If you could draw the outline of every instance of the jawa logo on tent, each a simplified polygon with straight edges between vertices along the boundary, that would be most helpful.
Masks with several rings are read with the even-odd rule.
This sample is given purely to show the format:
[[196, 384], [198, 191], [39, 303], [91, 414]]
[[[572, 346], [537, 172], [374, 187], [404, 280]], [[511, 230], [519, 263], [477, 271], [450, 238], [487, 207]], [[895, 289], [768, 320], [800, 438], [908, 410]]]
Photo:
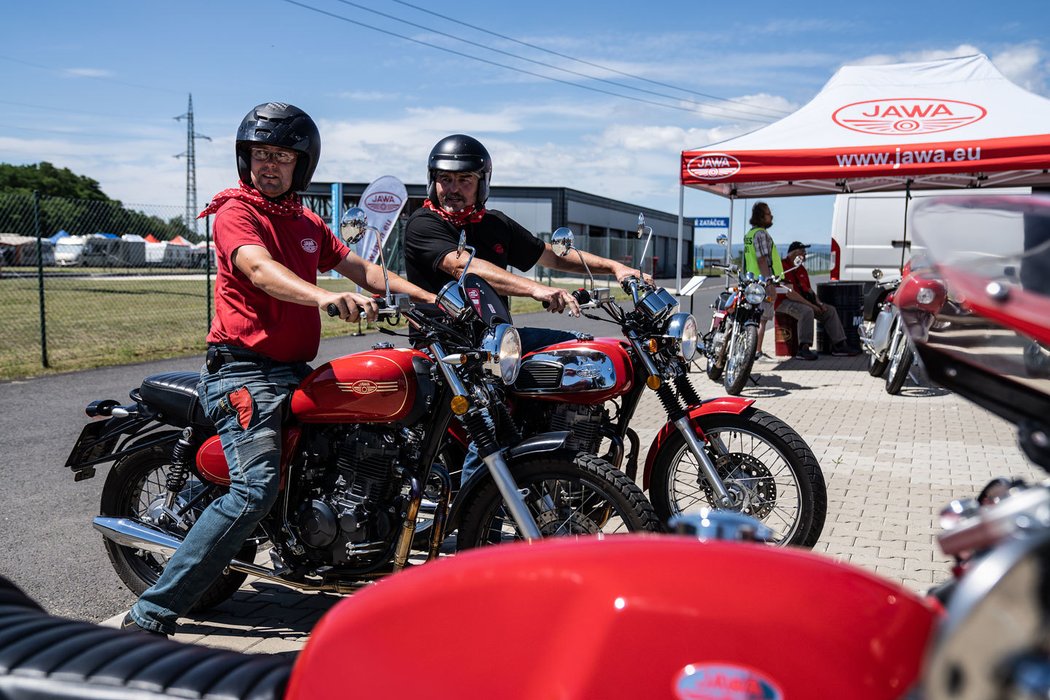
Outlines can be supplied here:
[[895, 136], [911, 134], [923, 134], [951, 130], [979, 121], [988, 113], [984, 108], [976, 104], [944, 99], [902, 98], [898, 99], [872, 100], [854, 103], [841, 107], [833, 113], [832, 118], [836, 123], [845, 128], [870, 134]]
[[727, 178], [740, 171], [741, 167], [739, 160], [731, 155], [720, 153], [708, 153], [692, 158], [687, 165], [687, 171], [693, 176], [699, 179], [710, 180], [717, 180]]
[[367, 208], [373, 211], [381, 213], [389, 213], [395, 211], [401, 207], [402, 201], [398, 195], [387, 192], [374, 192], [367, 197], [364, 203]]

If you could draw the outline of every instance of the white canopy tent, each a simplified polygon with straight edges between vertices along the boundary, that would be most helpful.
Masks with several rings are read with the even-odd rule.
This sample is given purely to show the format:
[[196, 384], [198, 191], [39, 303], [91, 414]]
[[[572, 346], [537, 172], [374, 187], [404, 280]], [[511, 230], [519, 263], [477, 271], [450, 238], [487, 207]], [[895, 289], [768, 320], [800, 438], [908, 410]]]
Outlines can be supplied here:
[[680, 171], [679, 252], [681, 247], [685, 187], [695, 188], [732, 199], [878, 191], [1033, 185], [1050, 185], [1050, 100], [1026, 91], [1008, 80], [982, 55], [925, 62], [866, 66], [845, 66], [838, 71], [812, 101], [784, 119], [745, 135], [681, 153]]

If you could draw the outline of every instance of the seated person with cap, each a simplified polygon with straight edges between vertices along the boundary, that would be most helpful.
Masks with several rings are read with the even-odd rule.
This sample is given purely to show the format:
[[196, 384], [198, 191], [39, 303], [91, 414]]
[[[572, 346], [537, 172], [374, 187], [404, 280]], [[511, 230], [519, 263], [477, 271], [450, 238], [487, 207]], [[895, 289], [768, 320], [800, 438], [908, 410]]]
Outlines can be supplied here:
[[[813, 290], [804, 263], [806, 256], [806, 250], [809, 246], [795, 240], [790, 245], [783, 261], [784, 275], [784, 284], [788, 289], [784, 299], [776, 308], [776, 313], [789, 315], [797, 321], [798, 352], [795, 357], [805, 360], [814, 360], [818, 357], [810, 348], [813, 342], [814, 328], [814, 319], [820, 320], [832, 344], [830, 354], [837, 356], [855, 356], [859, 352], [847, 345], [845, 333], [836, 308], [818, 300]], [[794, 261], [800, 256], [802, 260], [796, 267]]]

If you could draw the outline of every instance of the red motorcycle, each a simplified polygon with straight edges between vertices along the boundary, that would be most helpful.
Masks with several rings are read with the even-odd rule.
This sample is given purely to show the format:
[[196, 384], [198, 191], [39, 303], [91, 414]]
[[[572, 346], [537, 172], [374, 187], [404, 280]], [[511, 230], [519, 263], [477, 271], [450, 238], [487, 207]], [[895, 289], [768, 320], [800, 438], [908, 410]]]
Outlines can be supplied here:
[[[728, 396], [702, 400], [688, 378], [690, 363], [700, 344], [695, 317], [678, 311], [679, 303], [668, 291], [630, 277], [623, 285], [635, 308], [628, 312], [615, 302], [609, 289], [595, 288], [591, 277], [591, 288], [573, 292], [583, 310], [600, 308], [608, 318], [587, 314], [589, 318], [613, 321], [622, 331], [622, 337], [588, 338], [548, 346], [524, 356], [519, 376], [507, 391], [512, 413], [527, 436], [549, 430], [570, 430], [569, 445], [585, 453], [601, 454], [602, 444], [609, 446], [602, 456], [634, 480], [638, 474], [640, 441], [631, 424], [644, 391], [654, 390], [668, 418], [651, 443], [642, 469], [642, 484], [661, 520], [707, 507], [736, 511], [759, 518], [774, 529], [774, 544], [813, 547], [822, 531], [827, 509], [826, 485], [820, 467], [810, 447], [794, 429], [775, 417], [753, 406], [754, 400]], [[550, 243], [559, 256], [574, 251], [570, 229], [555, 230]], [[641, 220], [638, 234], [650, 229]]]
[[[499, 385], [513, 382], [520, 368], [520, 340], [499, 297], [482, 279], [467, 273], [441, 291], [435, 312], [412, 306], [405, 300], [380, 299], [381, 315], [395, 321], [404, 315], [420, 336], [423, 350], [397, 349], [386, 343], [321, 365], [290, 396], [288, 422], [283, 436], [282, 491], [275, 505], [223, 575], [202, 597], [198, 608], [213, 607], [237, 590], [248, 574], [299, 589], [343, 592], [406, 567], [413, 547], [436, 559], [453, 529], [458, 550], [510, 539], [662, 529], [642, 490], [606, 462], [567, 445], [567, 434], [548, 431], [524, 439], [494, 396]], [[201, 511], [230, 485], [229, 467], [211, 421], [204, 415], [195, 391], [199, 374], [181, 372], [148, 377], [131, 394], [131, 404], [97, 400], [87, 407], [88, 415], [107, 418], [87, 424], [66, 462], [77, 480], [93, 477], [96, 465], [114, 461], [101, 492], [101, 515], [94, 519], [117, 575], [137, 595], [153, 584]], [[451, 423], [459, 423], [489, 467], [453, 496], [439, 457]], [[368, 228], [360, 209], [349, 210], [342, 233], [352, 242]], [[433, 506], [426, 528], [418, 515], [425, 495]], [[270, 566], [256, 564], [256, 554], [269, 548]]]

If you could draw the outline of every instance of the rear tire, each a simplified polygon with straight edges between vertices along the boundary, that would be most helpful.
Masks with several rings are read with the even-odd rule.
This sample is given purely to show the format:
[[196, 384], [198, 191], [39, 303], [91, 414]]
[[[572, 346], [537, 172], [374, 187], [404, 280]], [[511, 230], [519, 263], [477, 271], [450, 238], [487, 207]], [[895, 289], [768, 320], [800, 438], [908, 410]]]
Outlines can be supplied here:
[[874, 377], [881, 377], [885, 372], [888, 362], [886, 358], [877, 359], [871, 351], [868, 351], [867, 368], [870, 375]]
[[[560, 450], [526, 457], [510, 465], [514, 480], [525, 496], [525, 501], [544, 537], [605, 535], [644, 531], [658, 532], [663, 529], [652, 507], [638, 486], [604, 460], [593, 455]], [[457, 550], [522, 539], [494, 481], [490, 479], [471, 496], [471, 502], [465, 506], [457, 540]]]
[[[739, 414], [724, 413], [704, 415], [693, 419], [693, 423], [701, 428], [707, 440], [707, 450], [731, 495], [736, 496], [740, 505], [735, 509], [761, 520], [774, 531], [773, 545], [782, 546], [792, 545], [811, 548], [821, 536], [827, 512], [827, 489], [820, 467], [811, 449], [796, 431], [779, 419], [763, 411], [750, 407]], [[676, 515], [696, 513], [702, 508], [718, 509], [698, 463], [679, 432], [674, 430], [655, 457], [649, 494], [656, 513], [665, 522]], [[724, 454], [714, 453], [710, 446], [716, 438], [727, 448]]]
[[[153, 522], [151, 514], [166, 495], [165, 479], [170, 467], [170, 451], [161, 446], [131, 454], [119, 460], [109, 472], [102, 493], [100, 510], [103, 517], [124, 517]], [[108, 539], [103, 539], [111, 563], [118, 576], [131, 592], [138, 596], [156, 583], [167, 562], [167, 557], [147, 551], [119, 545]], [[228, 570], [206, 589], [191, 609], [196, 611], [208, 609], [226, 600], [238, 590], [246, 578], [246, 574]], [[257, 549], [255, 542], [249, 539], [235, 557], [249, 563], [254, 560]], [[182, 492], [187, 495], [208, 487], [191, 477]], [[165, 527], [168, 531], [183, 538], [187, 531], [174, 527]], [[193, 512], [193, 521], [212, 499], [206, 497], [202, 506]]]

